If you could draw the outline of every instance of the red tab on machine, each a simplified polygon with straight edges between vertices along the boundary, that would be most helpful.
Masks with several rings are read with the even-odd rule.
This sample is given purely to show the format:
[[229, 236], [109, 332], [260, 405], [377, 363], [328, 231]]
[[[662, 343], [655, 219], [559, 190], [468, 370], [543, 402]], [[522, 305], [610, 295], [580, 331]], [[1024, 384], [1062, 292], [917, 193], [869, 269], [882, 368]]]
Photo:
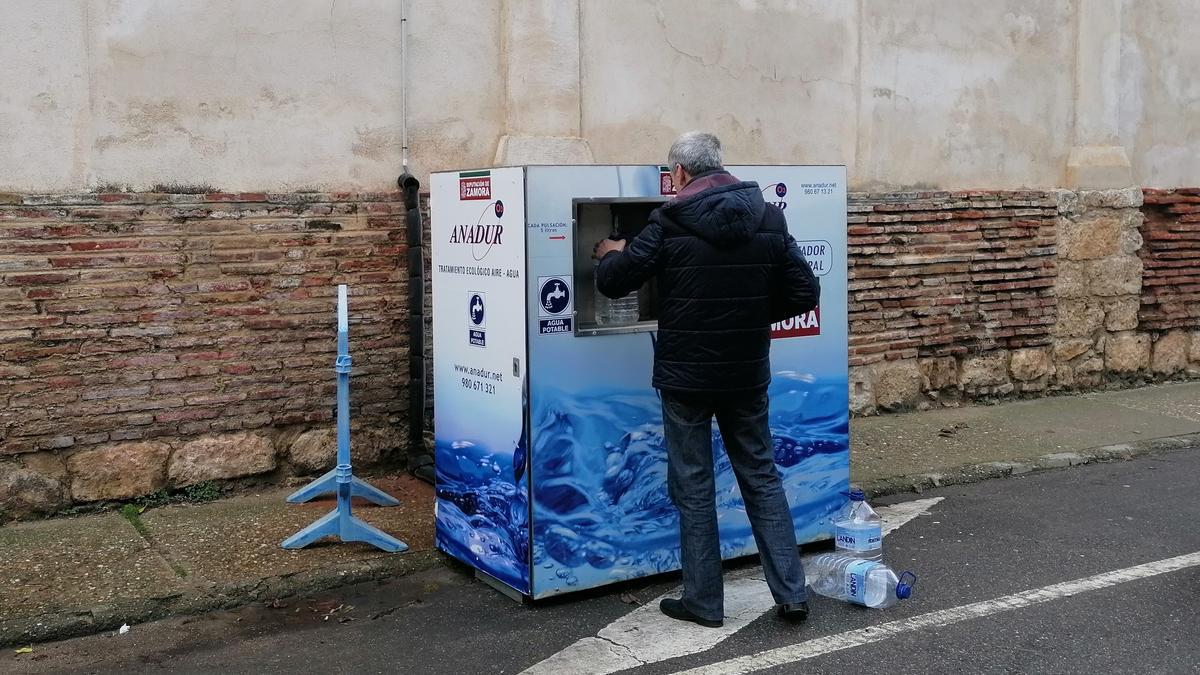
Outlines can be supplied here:
[[771, 339], [820, 335], [820, 310], [818, 306], [809, 312], [771, 325]]
[[460, 200], [491, 200], [491, 194], [490, 171], [479, 171], [461, 172], [459, 176]]
[[659, 166], [660, 176], [660, 195], [667, 196], [675, 195], [677, 191], [674, 186], [670, 168], [665, 166]]

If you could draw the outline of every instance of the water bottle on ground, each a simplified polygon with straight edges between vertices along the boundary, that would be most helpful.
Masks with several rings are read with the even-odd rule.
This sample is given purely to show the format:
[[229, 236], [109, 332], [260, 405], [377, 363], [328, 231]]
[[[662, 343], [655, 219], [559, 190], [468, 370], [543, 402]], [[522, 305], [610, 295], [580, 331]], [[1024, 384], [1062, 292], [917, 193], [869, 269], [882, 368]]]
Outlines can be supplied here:
[[852, 489], [849, 494], [849, 500], [845, 508], [835, 519], [835, 543], [838, 553], [848, 556], [866, 560], [882, 561], [882, 520], [866, 501], [863, 491], [859, 489]]
[[813, 591], [824, 596], [872, 608], [887, 608], [911, 596], [916, 577], [913, 573], [905, 571], [899, 576], [883, 563], [834, 553], [817, 556], [808, 567], [807, 574]]

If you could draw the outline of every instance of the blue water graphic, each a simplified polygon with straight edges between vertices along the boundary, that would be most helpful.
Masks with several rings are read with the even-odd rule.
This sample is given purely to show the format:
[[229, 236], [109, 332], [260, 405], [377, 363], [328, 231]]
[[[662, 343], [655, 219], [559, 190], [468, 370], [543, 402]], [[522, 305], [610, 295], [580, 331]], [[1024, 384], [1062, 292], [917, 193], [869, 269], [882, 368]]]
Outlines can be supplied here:
[[[524, 467], [524, 448], [518, 445], [504, 454], [466, 442], [438, 442], [439, 544], [446, 550], [528, 593], [530, 553], [527, 480], [534, 479], [532, 562], [536, 568], [534, 594], [538, 595], [674, 570], [679, 568], [677, 513], [668, 496], [660, 401], [652, 390], [590, 391], [584, 394], [539, 389], [534, 392], [532, 449], [528, 471]], [[830, 536], [830, 514], [841, 505], [848, 480], [848, 416], [845, 381], [820, 381], [801, 373], [776, 372], [770, 392], [775, 454], [801, 542]], [[724, 557], [742, 556], [756, 550], [742, 500], [719, 433], [713, 433], [718, 511]]]
[[529, 539], [527, 491], [524, 482], [514, 483], [510, 478], [514, 473], [513, 455], [496, 454], [483, 447], [467, 441], [446, 442], [436, 441], [436, 486], [438, 517], [437, 540], [439, 547], [456, 557], [473, 565], [523, 592], [529, 592], [528, 550]]
[[[653, 392], [599, 391], [584, 395], [547, 391], [535, 393], [532, 475], [534, 479], [534, 562], [538, 594], [552, 588], [588, 587], [600, 583], [678, 569], [678, 515], [666, 491], [666, 457], [659, 400]], [[819, 382], [809, 376], [788, 372], [776, 374], [771, 390], [771, 421], [776, 456], [801, 541], [827, 536], [829, 516], [842, 502], [848, 479], [848, 417], [845, 382]], [[720, 434], [713, 432], [717, 503], [724, 558], [742, 555], [756, 550], [743, 504]]]

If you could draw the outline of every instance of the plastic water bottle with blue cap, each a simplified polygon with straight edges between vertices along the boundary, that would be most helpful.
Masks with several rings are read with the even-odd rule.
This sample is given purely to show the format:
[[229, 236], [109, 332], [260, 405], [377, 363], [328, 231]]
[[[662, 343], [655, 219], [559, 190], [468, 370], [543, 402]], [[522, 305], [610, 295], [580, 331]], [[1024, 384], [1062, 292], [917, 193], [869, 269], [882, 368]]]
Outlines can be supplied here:
[[882, 562], [871, 561], [836, 553], [817, 556], [807, 570], [812, 590], [820, 595], [872, 608], [888, 608], [910, 597], [917, 577], [911, 572], [904, 572], [898, 575]]
[[835, 545], [838, 553], [863, 560], [882, 561], [883, 557], [882, 546], [882, 519], [865, 500], [865, 496], [862, 490], [856, 488], [847, 493], [849, 500], [843, 511], [835, 517]]

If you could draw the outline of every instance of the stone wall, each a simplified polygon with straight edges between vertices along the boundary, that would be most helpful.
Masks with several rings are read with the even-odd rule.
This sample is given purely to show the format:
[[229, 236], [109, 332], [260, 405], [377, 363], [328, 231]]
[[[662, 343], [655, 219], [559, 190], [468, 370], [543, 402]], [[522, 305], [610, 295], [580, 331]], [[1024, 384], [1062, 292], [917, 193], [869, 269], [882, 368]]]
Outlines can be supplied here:
[[1051, 388], [1057, 390], [1097, 387], [1105, 382], [1137, 375], [1146, 369], [1140, 352], [1149, 339], [1136, 331], [1142, 267], [1137, 252], [1142, 243], [1138, 231], [1141, 221], [1142, 192], [1136, 188], [1122, 190], [1063, 193], [1058, 232], [1060, 267], [1055, 289], [1060, 301], [1059, 316], [1055, 327], [1054, 364]]
[[1150, 365], [1153, 371], [1163, 374], [1173, 374], [1185, 369], [1191, 375], [1200, 374], [1200, 188], [1180, 188], [1173, 190], [1150, 189], [1145, 191], [1144, 222], [1140, 231], [1144, 244], [1139, 253], [1144, 266], [1139, 323], [1139, 329], [1156, 334]]
[[1146, 190], [1143, 226], [1143, 193], [1138, 187], [1121, 190], [1083, 191], [914, 193], [850, 196], [851, 402], [856, 415], [957, 404], [965, 400], [1087, 389], [1149, 381], [1200, 370], [1200, 348], [1192, 348], [1192, 330], [1200, 326], [1199, 248], [1191, 254], [1191, 239], [1200, 240], [1200, 190]]
[[[996, 355], [1019, 349], [1026, 359], [1038, 360], [1050, 342], [1055, 316], [1055, 227], [1058, 215], [1058, 196], [1045, 192], [970, 192], [855, 194], [849, 198], [850, 354], [857, 412], [909, 408], [925, 397], [937, 402], [961, 391], [971, 395], [1010, 393], [1015, 384], [1001, 374]], [[1043, 376], [1040, 365], [1033, 365], [1030, 379], [1021, 385], [1032, 390]]]
[[253, 474], [318, 471], [332, 464], [336, 284], [349, 283], [353, 413], [357, 462], [372, 462], [404, 441], [407, 372], [406, 241], [403, 205], [398, 194], [185, 194], [115, 193], [59, 196], [0, 195], [0, 491], [0, 510], [16, 513], [52, 511], [67, 503], [129, 498], [162, 489]]

